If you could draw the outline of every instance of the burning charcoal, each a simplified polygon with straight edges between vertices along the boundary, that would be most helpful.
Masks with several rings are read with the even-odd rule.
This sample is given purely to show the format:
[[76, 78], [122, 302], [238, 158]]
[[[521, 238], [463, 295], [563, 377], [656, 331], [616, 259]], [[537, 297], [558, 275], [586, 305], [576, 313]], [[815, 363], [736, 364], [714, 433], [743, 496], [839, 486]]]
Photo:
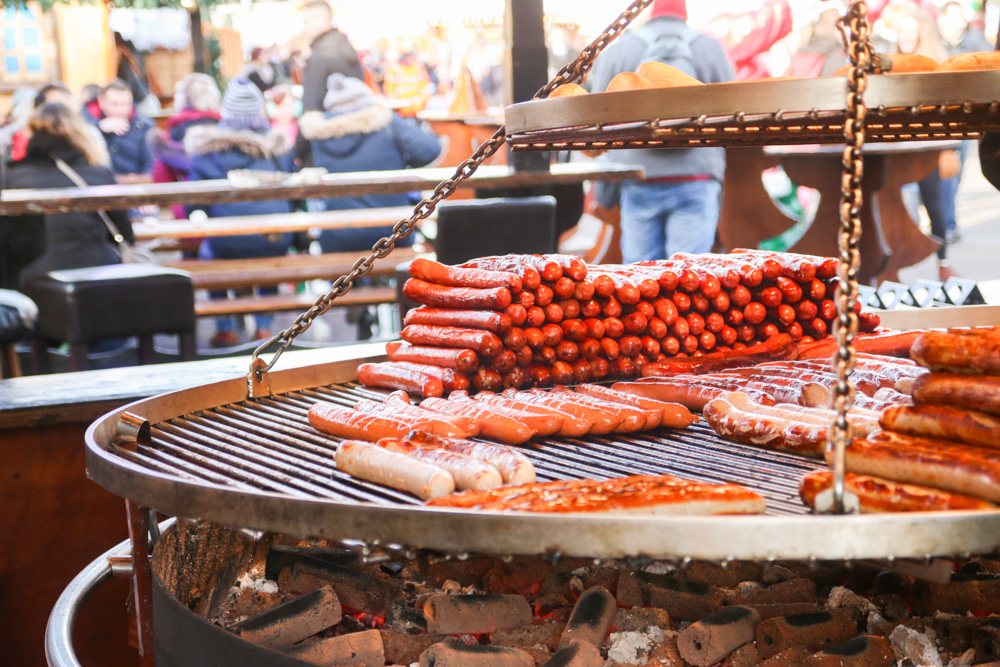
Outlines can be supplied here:
[[810, 663], [813, 653], [803, 646], [799, 645], [788, 648], [769, 658], [758, 663], [756, 667], [801, 667]]
[[622, 607], [639, 607], [643, 606], [643, 597], [641, 585], [631, 570], [624, 569], [620, 571], [617, 585], [616, 598], [617, 604]]
[[961, 615], [937, 614], [932, 619], [932, 625], [935, 631], [937, 644], [945, 651], [961, 653], [973, 646], [975, 633], [985, 623], [992, 622], [986, 618], [978, 618]]
[[255, 588], [241, 588], [235, 595], [230, 597], [224, 602], [215, 618], [224, 627], [258, 614], [287, 602], [293, 597], [280, 592], [261, 591]]
[[485, 576], [494, 566], [495, 560], [491, 557], [473, 557], [465, 560], [453, 559], [436, 562], [432, 562], [426, 558], [420, 560], [420, 569], [427, 584], [433, 587], [440, 587], [445, 581], [452, 580], [463, 586], [481, 586]]
[[613, 595], [616, 593], [620, 573], [620, 569], [603, 566], [594, 568], [582, 574], [581, 578], [584, 588], [588, 589], [600, 586], [606, 589]]
[[683, 580], [710, 586], [729, 588], [737, 586], [740, 582], [759, 579], [763, 568], [759, 563], [744, 561], [731, 561], [724, 566], [719, 563], [707, 561], [693, 561], [678, 572], [678, 578]]
[[341, 619], [341, 607], [336, 595], [328, 585], [229, 627], [244, 639], [253, 643], [269, 647], [287, 646], [298, 642], [322, 630], [338, 623]]
[[857, 627], [849, 614], [840, 611], [800, 614], [772, 618], [762, 622], [757, 626], [756, 635], [757, 648], [761, 657], [766, 659], [792, 646], [802, 645], [814, 652], [853, 638], [857, 633]]
[[523, 596], [515, 595], [434, 595], [424, 600], [422, 612], [427, 621], [428, 631], [434, 634], [490, 634], [497, 631], [514, 629], [532, 623], [533, 617], [530, 605]]
[[460, 639], [443, 635], [432, 635], [428, 634], [414, 635], [405, 634], [382, 628], [379, 632], [384, 647], [385, 661], [389, 664], [396, 664], [409, 665], [418, 661], [421, 654], [431, 646], [440, 643], [461, 643]]
[[721, 663], [721, 667], [754, 667], [761, 661], [755, 644], [751, 642], [735, 650]]
[[922, 615], [929, 615], [937, 611], [960, 613], [972, 612], [977, 615], [1000, 614], [1000, 575], [988, 574], [954, 574], [949, 584], [935, 584], [924, 581], [917, 582], [914, 591], [912, 605], [915, 612]]
[[696, 667], [707, 667], [720, 661], [729, 655], [736, 649], [754, 640], [756, 628], [760, 621], [760, 615], [755, 611], [747, 607], [732, 606], [700, 619], [681, 632], [677, 638], [678, 650], [684, 659]]
[[1000, 620], [993, 619], [983, 622], [981, 626], [976, 630], [973, 636], [973, 646], [975, 649], [977, 662], [987, 662], [1000, 660]]
[[895, 655], [899, 660], [910, 660], [912, 664], [930, 667], [941, 667], [942, 663], [938, 652], [930, 638], [918, 631], [899, 625], [891, 634], [889, 638]]
[[879, 610], [871, 602], [843, 586], [837, 586], [831, 590], [825, 606], [827, 610], [838, 609], [849, 613], [857, 626], [864, 626], [869, 615]]
[[785, 616], [795, 614], [801, 614], [816, 613], [821, 611], [817, 605], [812, 603], [777, 603], [775, 604], [761, 604], [743, 605], [756, 611], [760, 616], [761, 620], [765, 620], [779, 616]]
[[881, 637], [867, 636], [863, 635], [827, 649], [815, 655], [809, 664], [819, 667], [894, 667], [895, 659], [890, 642]]
[[882, 571], [875, 577], [874, 584], [874, 594], [877, 596], [887, 594], [906, 594], [908, 587], [908, 580], [898, 573], [890, 571]]
[[542, 667], [603, 667], [605, 662], [598, 649], [586, 642], [578, 642], [557, 651]]
[[802, 578], [791, 570], [783, 565], [777, 564], [772, 564], [763, 568], [759, 577], [755, 577], [751, 579], [758, 579], [764, 584], [768, 586], [799, 578]]
[[535, 662], [530, 654], [515, 648], [473, 645], [437, 643], [433, 645], [421, 654], [419, 660], [419, 667], [535, 667]]
[[[515, 557], [509, 562], [504, 562], [500, 559], [495, 559], [493, 568], [484, 576], [483, 581], [484, 588], [487, 592], [497, 594], [507, 594], [532, 595], [539, 590], [543, 581], [555, 568], [552, 564], [540, 558], [534, 557]], [[564, 566], [558, 569], [564, 570], [568, 568]]]
[[617, 632], [644, 631], [651, 625], [665, 630], [670, 627], [670, 619], [668, 614], [661, 609], [653, 608], [639, 608], [627, 609], [619, 608], [616, 612], [612, 625], [613, 630]]
[[650, 667], [688, 667], [687, 663], [683, 660], [677, 648], [676, 639], [673, 637], [665, 637], [662, 643], [652, 651], [646, 664]]
[[583, 592], [578, 599], [563, 634], [559, 645], [561, 649], [577, 641], [585, 641], [600, 649], [614, 619], [616, 608], [616, 600], [607, 589], [600, 587], [594, 587]]
[[396, 600], [391, 605], [388, 613], [385, 619], [385, 626], [397, 632], [408, 634], [418, 634], [426, 631], [426, 621], [422, 615], [415, 612], [402, 600]]
[[278, 580], [281, 590], [292, 593], [300, 593], [327, 585], [332, 586], [341, 602], [345, 607], [355, 611], [368, 613], [381, 618], [387, 615], [391, 602], [401, 596], [401, 591], [398, 586], [390, 582], [315, 558], [305, 556], [298, 559], [281, 571]]
[[349, 549], [294, 546], [288, 545], [272, 545], [268, 550], [265, 568], [265, 577], [276, 582], [283, 569], [290, 566], [295, 562], [303, 558], [309, 558], [316, 559], [339, 565], [347, 565], [357, 560], [357, 554]]
[[722, 605], [722, 595], [720, 591], [695, 582], [682, 582], [663, 576], [637, 572], [636, 576], [640, 581], [649, 584], [649, 606], [664, 609], [674, 619], [694, 621], [719, 610]]
[[661, 629], [653, 627], [644, 632], [629, 632], [613, 633], [608, 639], [607, 663], [604, 667], [622, 667], [626, 665], [647, 664], [654, 649], [665, 641], [666, 638]]
[[527, 625], [516, 629], [494, 632], [490, 637], [490, 644], [496, 646], [516, 647], [521, 648], [540, 647], [550, 652], [554, 651], [558, 648], [564, 625], [556, 622], [548, 622], [537, 625]]
[[890, 620], [897, 620], [909, 617], [910, 613], [909, 605], [904, 597], [897, 593], [875, 596], [872, 600], [881, 615]]
[[817, 599], [815, 591], [815, 584], [807, 579], [795, 579], [773, 585], [767, 588], [751, 592], [738, 598], [736, 604], [745, 605], [773, 604], [782, 603], [815, 603]]
[[321, 666], [334, 665], [341, 667], [362, 667], [381, 666], [385, 664], [385, 658], [381, 636], [376, 629], [326, 638], [285, 648], [283, 652], [300, 660]]

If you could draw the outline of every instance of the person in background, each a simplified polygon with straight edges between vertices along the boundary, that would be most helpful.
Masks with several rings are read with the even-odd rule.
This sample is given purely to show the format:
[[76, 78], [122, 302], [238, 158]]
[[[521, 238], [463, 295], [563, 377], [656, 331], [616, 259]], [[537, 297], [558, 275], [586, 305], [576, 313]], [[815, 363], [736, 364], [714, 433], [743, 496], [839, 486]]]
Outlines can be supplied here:
[[[12, 165], [6, 173], [5, 188], [71, 188], [75, 185], [56, 165], [56, 159], [64, 161], [90, 185], [109, 185], [115, 183], [115, 178], [109, 167], [107, 149], [78, 113], [62, 104], [46, 103], [34, 110], [27, 126], [30, 136], [25, 157]], [[22, 283], [34, 276], [55, 270], [72, 269], [121, 263], [119, 251], [100, 216], [95, 212], [74, 212], [69, 213], [9, 218], [3, 222], [22, 242], [19, 252], [22, 269], [18, 274]], [[127, 241], [134, 242], [134, 236], [127, 212], [112, 210], [108, 214], [116, 228]], [[38, 227], [43, 227], [44, 233], [38, 234]]]
[[79, 108], [83, 108], [88, 104], [96, 100], [101, 91], [101, 85], [91, 83], [84, 86], [80, 91], [78, 97], [78, 104]]
[[35, 89], [31, 87], [21, 87], [14, 91], [11, 97], [11, 106], [0, 127], [0, 162], [5, 162], [9, 159], [19, 160], [24, 156], [28, 140], [27, 133], [23, 131], [35, 107], [34, 100], [36, 93]]
[[266, 92], [277, 83], [277, 77], [268, 50], [260, 46], [252, 48], [251, 59], [242, 69], [239, 76], [247, 78], [257, 86], [262, 92]]
[[[956, 228], [956, 202], [961, 160], [958, 150], [941, 151], [938, 166], [927, 176], [916, 184], [920, 199], [929, 217], [931, 235], [942, 244], [937, 252], [939, 278], [944, 281], [955, 275], [947, 257], [947, 248], [953, 237], [948, 230]], [[927, 56], [939, 62], [943, 59], [944, 51], [934, 18], [926, 12], [917, 11], [900, 19], [895, 27], [897, 37], [896, 52], [903, 54], [917, 54]]]
[[[273, 131], [266, 113], [264, 97], [256, 86], [246, 78], [233, 78], [227, 87], [223, 97], [219, 125], [201, 125], [190, 128], [184, 139], [184, 149], [191, 159], [188, 180], [226, 179], [229, 172], [235, 170], [247, 170], [271, 172], [290, 172], [293, 168], [291, 146], [280, 132]], [[199, 258], [207, 260], [277, 257], [287, 254], [292, 234], [255, 235], [206, 238], [199, 247]], [[222, 203], [208, 206], [205, 211], [210, 218], [244, 215], [285, 214], [293, 212], [289, 201], [270, 201]], [[210, 343], [216, 347], [234, 346], [239, 342], [234, 318], [216, 319], [216, 332]], [[269, 338], [273, 315], [256, 315], [256, 340]], [[277, 294], [275, 288], [260, 288], [260, 294]], [[226, 292], [210, 292], [210, 298], [226, 298]]]
[[298, 135], [298, 101], [291, 87], [287, 85], [280, 85], [271, 89], [268, 96], [270, 100], [269, 109], [272, 129], [283, 134], [291, 146], [296, 143]]
[[[183, 142], [188, 131], [193, 127], [218, 124], [220, 118], [221, 94], [215, 80], [210, 76], [199, 73], [191, 73], [176, 83], [173, 103], [176, 113], [167, 119], [164, 131], [154, 127], [146, 136], [154, 159], [152, 174], [153, 182], [173, 182], [186, 180], [190, 166], [191, 157], [185, 152]], [[184, 218], [184, 207], [173, 207], [174, 218]]]
[[[689, 149], [653, 149], [610, 151], [607, 158], [613, 162], [643, 166], [646, 176], [645, 182], [628, 182], [623, 185], [621, 199], [622, 254], [624, 263], [667, 258], [676, 252], [705, 253], [713, 246], [720, 211], [721, 191], [725, 168], [725, 148], [694, 148]], [[696, 32], [687, 26], [687, 6], [685, 0], [653, 0], [650, 21], [640, 28], [627, 31], [596, 60], [591, 76], [591, 92], [603, 92], [612, 78], [621, 72], [634, 71], [644, 62], [670, 56], [667, 63], [688, 72], [704, 83], [719, 83], [733, 80], [734, 70], [721, 43], [712, 37]]]
[[[325, 168], [330, 173], [393, 170], [425, 166], [437, 158], [441, 151], [440, 143], [434, 134], [422, 131], [376, 101], [370, 89], [360, 80], [335, 74], [329, 77], [327, 94], [324, 99], [325, 113], [307, 112], [299, 120], [300, 144], [306, 142], [313, 166]], [[333, 252], [370, 249], [376, 241], [391, 232], [391, 227], [327, 230], [322, 231], [319, 239], [323, 252]], [[404, 206], [411, 203], [405, 193], [332, 198], [311, 201], [311, 205], [319, 210]], [[407, 237], [398, 245], [412, 245], [412, 237]]]
[[97, 98], [83, 109], [84, 117], [99, 128], [107, 144], [111, 157], [112, 170], [118, 175], [135, 174], [151, 174], [153, 167], [153, 157], [145, 137], [154, 126], [152, 121], [139, 114], [133, 102], [132, 92], [124, 82], [116, 79], [103, 88]]
[[401, 47], [399, 57], [386, 68], [382, 87], [385, 95], [400, 105], [397, 110], [401, 116], [409, 118], [415, 117], [418, 112], [423, 109], [434, 88], [426, 67], [418, 58], [412, 42], [405, 42]]
[[115, 31], [113, 35], [118, 59], [116, 78], [125, 83], [132, 95], [134, 102], [143, 114], [154, 114], [159, 112], [161, 108], [158, 98], [152, 89], [150, 78], [144, 63], [143, 57], [134, 44], [119, 33]]
[[347, 77], [364, 80], [364, 72], [358, 54], [346, 36], [333, 23], [333, 12], [326, 0], [312, 0], [303, 5], [302, 12], [304, 24], [303, 35], [310, 43], [311, 51], [305, 65], [303, 76], [303, 111], [323, 111], [323, 101], [327, 91], [327, 81], [330, 75], [340, 73]]
[[809, 37], [805, 44], [792, 56], [791, 61], [783, 76], [790, 77], [813, 78], [821, 76], [831, 76], [841, 67], [849, 62], [837, 24], [846, 9], [839, 5], [834, 7], [822, 9], [816, 21], [809, 26]]

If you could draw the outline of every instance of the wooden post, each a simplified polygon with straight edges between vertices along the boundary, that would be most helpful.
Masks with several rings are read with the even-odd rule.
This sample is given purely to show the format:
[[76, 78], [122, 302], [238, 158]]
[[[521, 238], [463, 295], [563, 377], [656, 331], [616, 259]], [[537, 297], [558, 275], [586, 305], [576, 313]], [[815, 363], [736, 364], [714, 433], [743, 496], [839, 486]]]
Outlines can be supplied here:
[[[505, 78], [505, 105], [529, 100], [548, 82], [548, 56], [545, 40], [543, 20], [544, 13], [542, 0], [505, 0], [504, 32], [505, 46], [504, 72]], [[549, 170], [550, 153], [509, 153], [509, 162], [515, 170]]]
[[200, 7], [196, 4], [189, 9], [191, 39], [192, 41], [192, 48], [194, 55], [194, 61], [193, 68], [195, 72], [202, 73], [207, 73], [207, 65], [205, 59], [205, 45], [200, 12]]

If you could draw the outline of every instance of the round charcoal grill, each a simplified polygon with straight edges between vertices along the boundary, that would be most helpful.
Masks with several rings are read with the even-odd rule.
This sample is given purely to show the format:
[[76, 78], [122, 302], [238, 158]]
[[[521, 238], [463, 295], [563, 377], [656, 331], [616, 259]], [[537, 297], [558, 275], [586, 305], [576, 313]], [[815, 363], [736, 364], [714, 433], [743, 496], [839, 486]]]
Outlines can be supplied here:
[[534, 462], [541, 480], [618, 477], [633, 474], [668, 474], [711, 482], [736, 482], [760, 492], [768, 501], [769, 515], [689, 517], [583, 514], [557, 515], [488, 512], [425, 507], [408, 495], [350, 477], [336, 470], [333, 460], [337, 439], [314, 431], [305, 420], [309, 406], [320, 400], [348, 406], [360, 399], [384, 395], [354, 383], [356, 366], [373, 358], [270, 373], [271, 395], [247, 399], [245, 377], [145, 400], [108, 414], [90, 428], [87, 435], [88, 475], [111, 492], [172, 516], [216, 521], [229, 526], [272, 531], [305, 538], [349, 539], [458, 553], [515, 554], [557, 554], [586, 557], [643, 557], [673, 559], [885, 559], [988, 553], [1000, 548], [1000, 513], [968, 512], [813, 516], [797, 498], [797, 482], [804, 473], [825, 466], [823, 462], [725, 441], [703, 425], [631, 436], [546, 439], [521, 448]]

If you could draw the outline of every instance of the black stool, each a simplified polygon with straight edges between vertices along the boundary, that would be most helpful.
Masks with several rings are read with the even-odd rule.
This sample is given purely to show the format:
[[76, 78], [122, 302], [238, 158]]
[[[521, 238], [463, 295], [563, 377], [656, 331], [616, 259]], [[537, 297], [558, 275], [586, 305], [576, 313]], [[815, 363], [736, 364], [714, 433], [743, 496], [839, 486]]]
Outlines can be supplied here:
[[556, 199], [550, 196], [501, 198], [447, 202], [438, 207], [437, 234], [434, 243], [437, 260], [445, 264], [459, 264], [478, 257], [511, 253], [522, 254], [543, 254], [556, 252]]
[[63, 341], [69, 343], [72, 370], [85, 370], [88, 366], [87, 352], [89, 343], [107, 339], [139, 337], [139, 363], [151, 363], [153, 359], [153, 334], [177, 334], [180, 338], [180, 355], [183, 360], [195, 359], [195, 331], [194, 290], [190, 275], [182, 271], [144, 264], [121, 264], [51, 272], [32, 279], [22, 289], [39, 307], [37, 334], [43, 340]]

